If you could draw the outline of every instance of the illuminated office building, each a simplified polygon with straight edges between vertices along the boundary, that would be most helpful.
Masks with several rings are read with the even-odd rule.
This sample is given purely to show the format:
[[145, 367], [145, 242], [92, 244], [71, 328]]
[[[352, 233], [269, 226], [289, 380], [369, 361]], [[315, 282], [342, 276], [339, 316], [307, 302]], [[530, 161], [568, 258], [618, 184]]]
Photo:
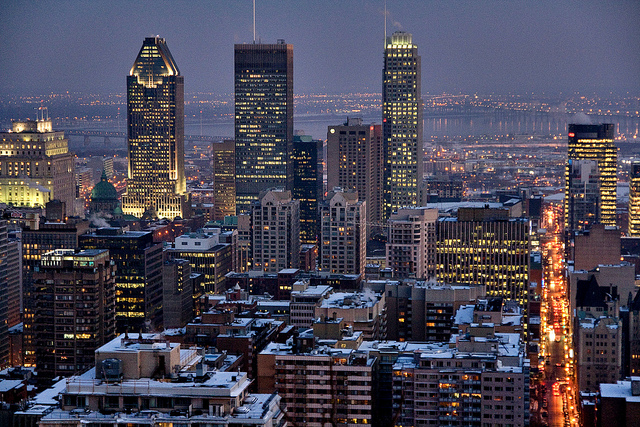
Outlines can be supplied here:
[[127, 78], [128, 138], [128, 150], [129, 162], [126, 194], [122, 198], [122, 213], [141, 217], [146, 211], [157, 217], [173, 219], [178, 216], [183, 218], [188, 216], [189, 205], [184, 172], [184, 80], [163, 38], [155, 37], [146, 38]]
[[328, 189], [339, 187], [345, 190], [355, 190], [360, 198], [367, 202], [367, 218], [369, 234], [381, 231], [380, 227], [374, 227], [370, 225], [382, 222], [384, 159], [381, 125], [363, 124], [361, 118], [349, 118], [343, 126], [329, 126], [327, 136], [327, 185]]
[[115, 275], [116, 297], [116, 327], [118, 332], [133, 331], [138, 331], [143, 328], [159, 328], [162, 324], [163, 279], [162, 275], [163, 265], [163, 247], [161, 243], [153, 243], [153, 232], [133, 231], [124, 232], [117, 228], [100, 228], [94, 232], [85, 234], [79, 237], [79, 246], [83, 249], [108, 249], [111, 257], [116, 266]]
[[11, 131], [0, 133], [0, 203], [11, 204], [15, 206], [38, 206], [42, 207], [51, 200], [57, 199], [65, 203], [69, 215], [73, 215], [74, 211], [76, 189], [75, 182], [75, 169], [74, 154], [68, 151], [68, 142], [62, 131], [52, 131], [52, 121], [48, 119], [37, 120], [13, 121]]
[[235, 142], [232, 140], [225, 140], [220, 143], [212, 143], [213, 199], [213, 214], [210, 220], [219, 221], [224, 221], [225, 216], [232, 216], [236, 215], [235, 187]]
[[235, 44], [235, 84], [236, 206], [239, 213], [248, 211], [252, 202], [258, 200], [261, 191], [278, 187], [293, 190], [293, 45], [285, 43], [282, 39], [276, 44]]
[[530, 255], [529, 244], [529, 226], [527, 218], [509, 218], [508, 210], [485, 208], [459, 208], [457, 217], [440, 218], [437, 223], [436, 266], [436, 277], [439, 282], [481, 284], [486, 285], [486, 296], [516, 300], [526, 309], [528, 304], [529, 268]]
[[52, 378], [59, 376], [69, 376], [86, 371], [94, 365], [95, 350], [115, 337], [115, 286], [114, 273], [115, 267], [111, 262], [108, 249], [77, 251], [73, 249], [59, 249], [42, 255], [40, 266], [34, 274], [34, 296], [36, 300], [34, 315], [34, 330], [36, 354], [36, 364], [39, 377]]
[[418, 51], [417, 45], [413, 44], [411, 34], [399, 31], [386, 39], [384, 58], [383, 81], [382, 95], [383, 99], [383, 133], [385, 157], [384, 196], [384, 219], [388, 219], [398, 208], [417, 205], [419, 188], [423, 178], [423, 105], [421, 97], [421, 61]]
[[628, 217], [629, 215], [628, 232], [629, 236], [634, 237], [640, 237], [640, 162], [634, 162], [631, 166], [630, 181], [629, 198]]
[[583, 160], [596, 160], [600, 177], [599, 182], [600, 191], [599, 204], [599, 213], [596, 221], [606, 225], [616, 226], [617, 151], [614, 142], [615, 124], [568, 124], [568, 159], [565, 170], [565, 201], [564, 205], [565, 227], [571, 229], [571, 225], [577, 223], [571, 217], [569, 202], [572, 200], [569, 185], [571, 181], [572, 161]]
[[302, 244], [316, 244], [319, 231], [318, 206], [323, 197], [322, 191], [323, 187], [323, 174], [322, 161], [323, 141], [315, 140], [310, 135], [295, 135], [294, 140], [293, 154], [294, 166], [294, 186], [292, 192], [292, 198], [300, 201], [300, 239]]

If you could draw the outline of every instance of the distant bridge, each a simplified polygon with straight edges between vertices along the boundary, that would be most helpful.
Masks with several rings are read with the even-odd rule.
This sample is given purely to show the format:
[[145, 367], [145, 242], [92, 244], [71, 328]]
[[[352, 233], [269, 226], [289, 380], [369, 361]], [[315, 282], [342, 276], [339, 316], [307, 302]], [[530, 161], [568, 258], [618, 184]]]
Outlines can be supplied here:
[[[90, 144], [92, 137], [97, 138], [104, 138], [104, 144], [106, 145], [110, 144], [112, 138], [124, 140], [126, 143], [127, 135], [125, 132], [102, 131], [86, 130], [64, 130], [66, 136], [80, 136], [84, 137], [84, 145], [86, 146]], [[229, 136], [187, 135], [185, 134], [184, 139], [187, 142], [202, 142], [211, 143], [218, 142], [229, 139], [234, 139]]]

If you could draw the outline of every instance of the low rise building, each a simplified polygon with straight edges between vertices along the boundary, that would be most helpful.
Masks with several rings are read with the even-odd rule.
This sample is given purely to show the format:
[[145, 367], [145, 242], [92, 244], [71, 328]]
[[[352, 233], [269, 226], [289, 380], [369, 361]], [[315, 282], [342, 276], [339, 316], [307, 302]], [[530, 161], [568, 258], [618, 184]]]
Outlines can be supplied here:
[[612, 383], [602, 383], [599, 387], [600, 397], [598, 407], [596, 411], [597, 417], [597, 425], [604, 425], [634, 427], [640, 427], [640, 377], [634, 376], [626, 379]]
[[160, 427], [171, 425], [194, 426], [212, 425], [223, 426], [261, 426], [270, 427], [284, 424], [284, 415], [280, 407], [280, 397], [275, 393], [249, 394], [250, 380], [245, 372], [209, 371], [198, 349], [182, 349], [180, 344], [169, 342], [153, 334], [130, 334], [120, 336], [96, 351], [95, 367], [81, 375], [67, 379], [58, 392], [60, 396], [59, 407], [42, 417], [39, 426], [81, 426], [89, 424], [102, 426], [141, 425]]
[[345, 320], [346, 324], [352, 327], [354, 331], [362, 331], [365, 339], [386, 339], [387, 333], [387, 325], [386, 298], [384, 294], [378, 293], [369, 290], [366, 292], [335, 292], [327, 296], [315, 310], [315, 318], [329, 318], [333, 319], [342, 318]]
[[326, 285], [310, 286], [308, 280], [299, 280], [293, 284], [293, 289], [291, 293], [290, 310], [290, 322], [289, 324], [297, 328], [308, 328], [312, 326], [315, 315], [315, 309], [321, 302], [325, 298], [334, 290], [331, 287]]

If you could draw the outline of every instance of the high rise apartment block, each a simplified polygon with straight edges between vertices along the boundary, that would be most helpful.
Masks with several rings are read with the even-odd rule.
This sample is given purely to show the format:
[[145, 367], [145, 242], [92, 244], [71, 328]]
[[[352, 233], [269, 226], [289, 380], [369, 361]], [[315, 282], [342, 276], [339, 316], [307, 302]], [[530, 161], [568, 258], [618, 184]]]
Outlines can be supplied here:
[[382, 97], [383, 135], [385, 159], [384, 194], [384, 219], [388, 219], [392, 213], [402, 207], [414, 206], [418, 203], [419, 189], [423, 179], [423, 105], [421, 97], [421, 59], [418, 53], [418, 47], [413, 42], [411, 34], [397, 30], [385, 41]]
[[363, 274], [366, 262], [366, 239], [367, 233], [366, 214], [367, 206], [365, 202], [358, 199], [358, 193], [354, 191], [344, 191], [337, 187], [330, 192], [320, 208], [321, 227], [320, 250], [320, 269], [331, 273], [354, 274]]
[[260, 270], [266, 272], [277, 272], [283, 269], [298, 268], [299, 264], [300, 250], [300, 202], [291, 198], [291, 191], [280, 189], [271, 189], [261, 193], [258, 201], [252, 202], [252, 245], [253, 261], [252, 266], [253, 270]]
[[94, 365], [94, 354], [96, 349], [115, 337], [115, 305], [116, 293], [114, 272], [116, 268], [109, 255], [109, 251], [104, 249], [94, 249], [77, 252], [72, 249], [60, 249], [42, 255], [39, 268], [34, 272], [34, 297], [36, 301], [33, 319], [36, 362], [39, 377], [52, 378], [59, 376], [69, 376], [86, 371]]
[[438, 218], [438, 210], [425, 208], [402, 208], [393, 213], [388, 221], [388, 230], [389, 234], [386, 246], [386, 264], [388, 268], [393, 268], [395, 277], [404, 278], [411, 277], [421, 279], [426, 279], [434, 277], [436, 268], [436, 226]]
[[24, 310], [23, 314], [24, 330], [23, 342], [24, 350], [24, 362], [27, 367], [35, 365], [34, 318], [35, 303], [33, 281], [33, 273], [40, 263], [41, 256], [46, 253], [58, 249], [74, 249], [79, 247], [79, 236], [88, 230], [89, 222], [72, 219], [62, 221], [56, 218], [53, 207], [55, 203], [51, 201], [48, 205], [46, 221], [36, 229], [24, 228], [22, 232], [23, 281]]
[[565, 170], [565, 201], [564, 205], [565, 221], [565, 227], [569, 229], [573, 226], [580, 225], [570, 207], [570, 201], [573, 200], [572, 193], [576, 188], [570, 188], [573, 162], [581, 160], [597, 160], [597, 171], [599, 175], [599, 203], [596, 221], [607, 225], [616, 226], [617, 157], [617, 150], [614, 143], [615, 124], [568, 124], [568, 158]]
[[[332, 424], [350, 425], [369, 424], [374, 423], [372, 409], [374, 404], [372, 390], [375, 379], [376, 358], [357, 351], [358, 334], [342, 331], [341, 336], [332, 336], [336, 349], [325, 345], [314, 347], [314, 334], [308, 330], [295, 340], [293, 346], [271, 343], [258, 355], [258, 390], [263, 391], [276, 389], [282, 398], [287, 417], [298, 425], [321, 426]], [[341, 319], [328, 320], [328, 326], [334, 326], [335, 334], [340, 334]]]
[[144, 40], [143, 45], [127, 77], [128, 145], [128, 158], [129, 162], [126, 194], [122, 198], [122, 209], [124, 213], [141, 218], [146, 211], [161, 218], [187, 217], [190, 209], [184, 171], [184, 80], [163, 38], [157, 37], [149, 37]]
[[410, 357], [399, 357], [393, 367], [393, 401], [397, 409], [395, 425], [458, 425], [484, 427], [495, 426], [529, 426], [529, 362], [524, 356], [524, 348], [518, 333], [489, 333], [485, 335], [456, 336], [455, 347], [448, 349], [418, 350]]
[[248, 211], [252, 202], [258, 200], [260, 192], [271, 188], [282, 187], [286, 190], [293, 190], [293, 45], [287, 44], [282, 39], [275, 44], [236, 44], [234, 48], [235, 56], [235, 133], [236, 155], [235, 171], [236, 183], [236, 201], [238, 213]]
[[16, 206], [35, 206], [44, 207], [47, 202], [56, 199], [64, 203], [70, 216], [74, 214], [76, 189], [75, 182], [75, 168], [74, 155], [68, 149], [68, 141], [62, 131], [53, 131], [51, 120], [47, 119], [37, 120], [16, 121], [12, 123], [12, 132], [0, 132], [0, 203], [12, 204]]
[[[381, 125], [363, 124], [361, 118], [349, 118], [342, 126], [329, 126], [327, 136], [327, 186], [329, 190], [335, 187], [339, 187], [345, 190], [353, 190], [357, 191], [359, 198], [367, 202], [367, 216], [366, 221], [371, 224], [382, 222], [384, 162], [384, 156]], [[379, 227], [370, 226], [369, 234], [381, 231]]]

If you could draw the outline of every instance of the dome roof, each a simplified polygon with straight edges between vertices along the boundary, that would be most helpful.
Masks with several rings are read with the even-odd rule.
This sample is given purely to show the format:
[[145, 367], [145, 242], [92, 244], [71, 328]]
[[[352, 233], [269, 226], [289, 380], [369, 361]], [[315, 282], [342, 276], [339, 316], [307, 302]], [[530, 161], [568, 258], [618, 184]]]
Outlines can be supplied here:
[[118, 198], [117, 192], [114, 186], [108, 181], [105, 171], [103, 171], [100, 182], [95, 185], [91, 193], [91, 200], [117, 200]]

